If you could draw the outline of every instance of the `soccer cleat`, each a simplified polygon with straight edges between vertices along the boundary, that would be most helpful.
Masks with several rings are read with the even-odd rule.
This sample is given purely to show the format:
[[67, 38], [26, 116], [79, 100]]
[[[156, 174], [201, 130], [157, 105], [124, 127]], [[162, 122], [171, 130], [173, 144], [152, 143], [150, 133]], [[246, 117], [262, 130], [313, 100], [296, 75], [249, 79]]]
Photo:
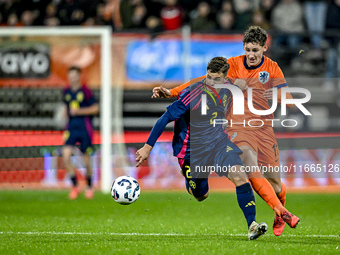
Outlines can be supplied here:
[[73, 200], [77, 198], [80, 192], [78, 188], [79, 187], [72, 187], [71, 192], [69, 194], [69, 199]]
[[254, 220], [249, 227], [248, 235], [248, 239], [250, 240], [254, 240], [263, 235], [267, 232], [268, 227], [266, 223], [262, 222], [263, 223], [256, 223]]
[[94, 192], [92, 188], [88, 188], [85, 192], [85, 198], [88, 199], [93, 199], [94, 195]]
[[285, 221], [280, 217], [275, 214], [275, 217], [273, 225], [273, 231], [274, 235], [279, 236], [283, 233], [285, 225]]
[[287, 211], [286, 211], [281, 214], [281, 218], [292, 228], [296, 228], [297, 224], [299, 223], [300, 219], [296, 216]]

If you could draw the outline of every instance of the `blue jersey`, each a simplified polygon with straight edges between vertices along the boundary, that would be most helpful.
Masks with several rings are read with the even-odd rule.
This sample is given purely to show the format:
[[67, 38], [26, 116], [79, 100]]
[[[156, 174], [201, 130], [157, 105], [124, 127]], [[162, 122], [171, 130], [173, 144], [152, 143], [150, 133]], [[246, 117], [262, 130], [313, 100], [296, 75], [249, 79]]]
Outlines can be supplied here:
[[91, 135], [93, 131], [92, 119], [92, 115], [78, 116], [70, 116], [70, 109], [73, 108], [89, 107], [95, 103], [95, 100], [92, 91], [84, 85], [74, 92], [70, 87], [65, 88], [63, 92], [63, 100], [67, 107], [67, 111], [69, 119], [67, 126], [67, 130], [85, 130]]
[[[231, 101], [231, 92], [227, 89], [220, 89], [219, 93], [209, 90], [208, 89], [203, 80], [190, 86], [181, 92], [179, 99], [167, 107], [167, 111], [156, 124], [150, 135], [148, 142], [152, 147], [155, 141], [154, 137], [158, 136], [156, 129], [163, 125], [157, 125], [165, 118], [167, 119], [167, 123], [171, 121], [175, 121], [174, 135], [172, 144], [175, 157], [188, 159], [194, 155], [198, 158], [202, 155], [206, 155], [206, 152], [210, 152], [221, 140], [225, 140], [225, 145], [229, 139], [221, 124], [214, 125], [214, 120], [225, 119], [225, 113], [228, 109]], [[207, 114], [205, 115], [201, 114], [202, 95], [206, 95], [207, 109]]]

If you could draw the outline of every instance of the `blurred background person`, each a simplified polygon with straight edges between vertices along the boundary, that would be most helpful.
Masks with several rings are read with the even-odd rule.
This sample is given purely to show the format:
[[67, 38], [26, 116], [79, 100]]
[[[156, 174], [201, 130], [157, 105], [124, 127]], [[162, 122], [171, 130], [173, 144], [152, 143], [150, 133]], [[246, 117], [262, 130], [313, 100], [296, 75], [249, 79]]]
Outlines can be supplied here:
[[93, 151], [92, 139], [93, 135], [93, 130], [92, 117], [99, 112], [99, 106], [95, 101], [92, 91], [85, 85], [81, 83], [81, 69], [75, 65], [69, 68], [68, 74], [69, 86], [63, 90], [63, 101], [67, 110], [68, 121], [67, 128], [64, 134], [64, 139], [65, 143], [62, 149], [62, 154], [63, 162], [72, 184], [72, 188], [69, 194], [69, 198], [72, 200], [76, 199], [81, 192], [78, 185], [78, 181], [75, 168], [71, 161], [71, 157], [73, 153], [74, 147], [77, 143], [80, 143], [80, 150], [83, 156], [83, 160], [85, 164], [87, 174], [86, 178], [87, 186], [85, 193], [85, 198], [92, 199], [94, 195], [94, 191], [92, 187], [92, 168], [90, 162], [90, 156]]
[[231, 12], [225, 11], [223, 12], [219, 12], [217, 15], [217, 24], [220, 31], [229, 31], [234, 29], [234, 14]]
[[182, 9], [179, 5], [177, 0], [164, 0], [164, 2], [165, 6], [161, 9], [160, 14], [161, 19], [165, 30], [174, 30], [178, 29], [182, 27], [184, 14]]
[[211, 32], [215, 30], [216, 28], [216, 24], [213, 17], [214, 16], [212, 12], [211, 7], [208, 2], [201, 2], [198, 6], [196, 11], [193, 14], [190, 22], [190, 26], [193, 31], [207, 31]]
[[340, 76], [340, 35], [336, 33], [340, 31], [340, 0], [332, 0], [331, 4], [329, 5], [327, 13], [326, 28], [329, 31], [330, 35], [326, 37], [329, 43], [329, 47], [326, 52], [326, 67], [325, 78], [327, 79], [324, 84], [324, 88], [328, 90], [332, 91], [336, 89], [340, 89], [340, 82], [334, 78], [339, 78]]
[[281, 0], [274, 8], [272, 12], [271, 23], [271, 27], [279, 34], [274, 39], [274, 43], [275, 47], [279, 47], [283, 45], [287, 46], [293, 50], [297, 49], [300, 44], [302, 40], [302, 35], [300, 34], [304, 32], [303, 12], [301, 4], [295, 0]]
[[311, 41], [311, 43], [314, 49], [320, 49], [323, 38], [323, 34], [325, 29], [326, 17], [327, 14], [328, 0], [305, 0], [304, 7], [304, 9], [305, 19], [308, 31], [310, 35]]

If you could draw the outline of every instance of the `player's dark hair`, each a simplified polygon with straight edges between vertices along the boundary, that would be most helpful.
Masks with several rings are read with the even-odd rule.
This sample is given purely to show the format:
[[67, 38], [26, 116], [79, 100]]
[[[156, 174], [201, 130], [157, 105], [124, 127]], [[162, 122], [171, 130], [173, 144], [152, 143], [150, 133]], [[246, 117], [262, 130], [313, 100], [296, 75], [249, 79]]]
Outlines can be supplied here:
[[258, 26], [250, 26], [246, 32], [243, 38], [243, 44], [250, 43], [256, 44], [254, 43], [256, 43], [260, 45], [260, 46], [264, 46], [267, 40], [268, 36], [267, 32], [265, 30]]
[[81, 73], [81, 68], [77, 66], [71, 66], [68, 70], [68, 72], [73, 71], [73, 70], [79, 72], [77, 73]]
[[229, 68], [229, 64], [227, 63], [227, 59], [223, 57], [213, 57], [209, 62], [207, 66], [207, 70], [208, 70], [213, 73], [217, 73], [221, 72], [226, 76], [228, 72]]

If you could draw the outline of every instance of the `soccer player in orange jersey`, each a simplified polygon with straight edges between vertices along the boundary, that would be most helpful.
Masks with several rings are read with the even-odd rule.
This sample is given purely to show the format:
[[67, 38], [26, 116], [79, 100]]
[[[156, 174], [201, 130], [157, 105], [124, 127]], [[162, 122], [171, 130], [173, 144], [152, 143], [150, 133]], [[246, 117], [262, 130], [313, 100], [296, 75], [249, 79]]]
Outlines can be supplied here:
[[[278, 100], [280, 103], [280, 88], [287, 86], [287, 84], [283, 74], [277, 63], [263, 55], [267, 50], [266, 40], [268, 36], [265, 30], [257, 26], [251, 26], [245, 33], [243, 40], [245, 55], [228, 58], [230, 69], [227, 77], [233, 82], [237, 79], [243, 79], [253, 91], [253, 105], [256, 110], [266, 110], [270, 109], [268, 101], [272, 99], [274, 87], [278, 89]], [[254, 114], [249, 110], [247, 100], [248, 102], [247, 93], [244, 93], [244, 115], [234, 115], [232, 108], [226, 117], [228, 120], [228, 133], [231, 139], [243, 152], [241, 158], [245, 166], [275, 167], [276, 166], [280, 167], [278, 144], [272, 126], [273, 114], [263, 116]], [[264, 173], [267, 180], [262, 177], [261, 171], [254, 171], [247, 175], [254, 189], [276, 213], [273, 225], [273, 233], [278, 236], [282, 234], [286, 222], [292, 227], [296, 227], [299, 218], [287, 212], [281, 212], [286, 200], [286, 186], [281, 182], [280, 171], [276, 171]], [[205, 77], [205, 75], [170, 90], [163, 87], [157, 87], [153, 89], [153, 97], [170, 97], [177, 96], [179, 91], [181, 91], [192, 83]], [[290, 93], [286, 98], [291, 98]], [[248, 124], [251, 119], [251, 126]], [[294, 221], [289, 223], [289, 220]]]

